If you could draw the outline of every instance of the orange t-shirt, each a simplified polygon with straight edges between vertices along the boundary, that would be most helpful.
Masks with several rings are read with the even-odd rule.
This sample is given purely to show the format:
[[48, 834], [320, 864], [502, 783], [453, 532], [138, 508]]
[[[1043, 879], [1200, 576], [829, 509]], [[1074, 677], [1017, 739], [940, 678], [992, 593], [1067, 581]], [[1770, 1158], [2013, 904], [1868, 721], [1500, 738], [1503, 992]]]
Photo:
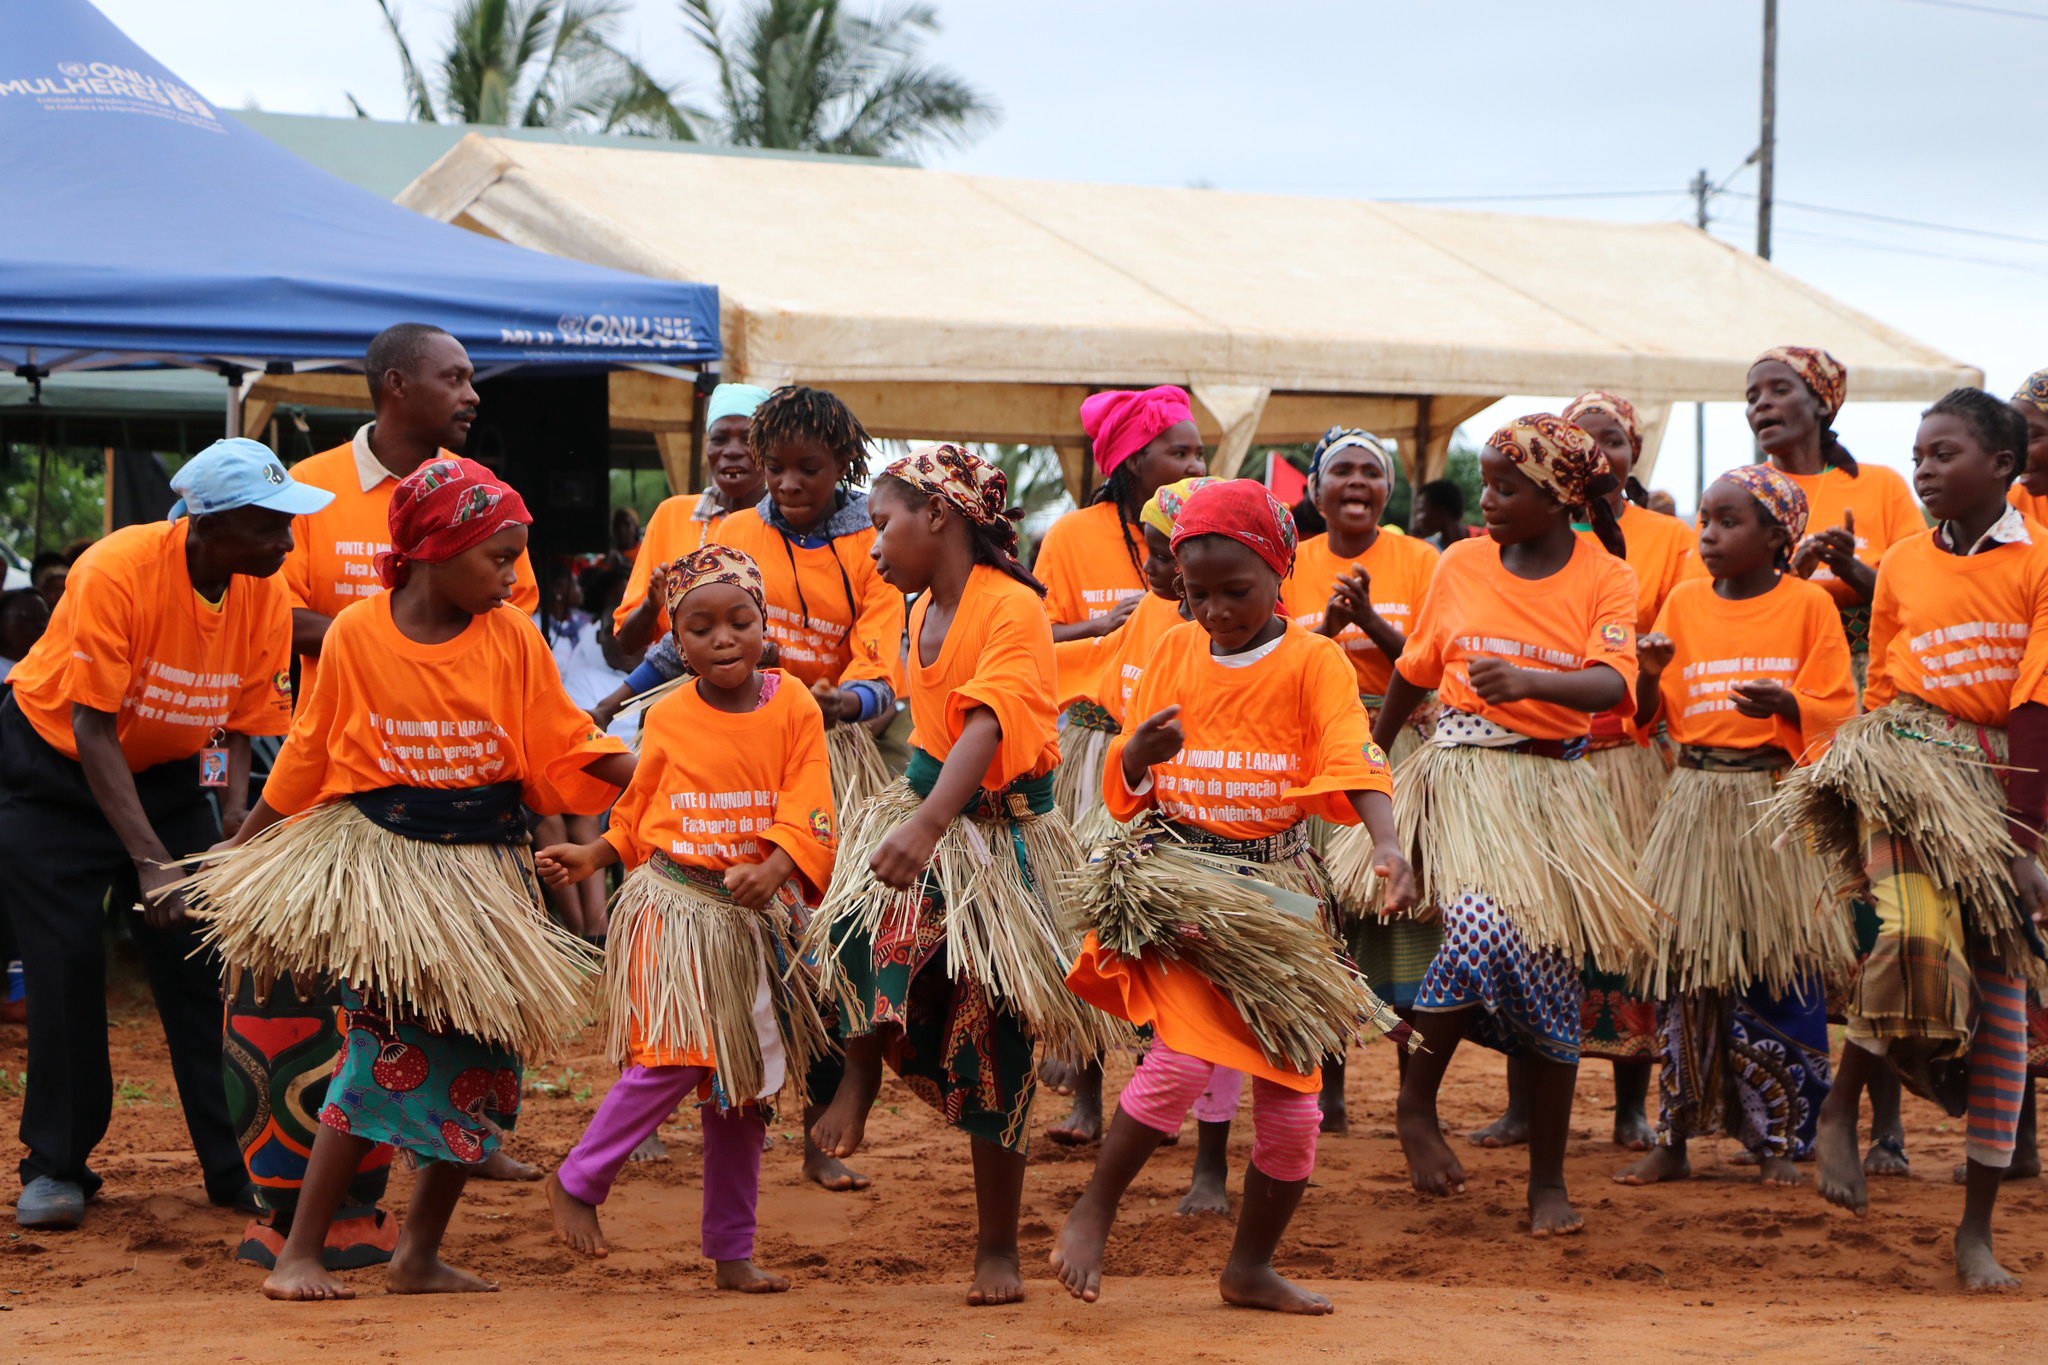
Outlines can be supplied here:
[[637, 867], [658, 850], [678, 864], [719, 872], [738, 864], [761, 862], [773, 845], [788, 853], [815, 899], [830, 880], [835, 842], [834, 815], [822, 712], [807, 690], [779, 670], [763, 671], [781, 681], [765, 705], [743, 715], [717, 709], [703, 701], [694, 678], [647, 710], [641, 733], [639, 760], [633, 780], [613, 807], [604, 836], [627, 867]]
[[2020, 509], [2023, 514], [2037, 522], [2048, 525], [2048, 496], [2031, 495], [2017, 478], [2008, 490], [2007, 500], [2009, 504]]
[[1468, 681], [1469, 662], [1489, 655], [1534, 670], [1568, 672], [1599, 663], [1615, 668], [1632, 691], [1637, 674], [1635, 621], [1639, 595], [1634, 570], [1593, 543], [1581, 538], [1563, 569], [1541, 580], [1521, 579], [1502, 566], [1500, 546], [1489, 537], [1455, 542], [1443, 555], [1419, 618], [1396, 668], [1405, 679], [1422, 689], [1436, 689], [1443, 705], [1485, 718], [1532, 739], [1572, 739], [1590, 734], [1593, 716], [1550, 702], [1527, 700], [1496, 706], [1482, 702]]
[[1126, 722], [1132, 699], [1162, 637], [1185, 621], [1181, 599], [1166, 599], [1148, 593], [1147, 598], [1115, 633], [1097, 639], [1108, 648], [1097, 681], [1096, 703], [1107, 711], [1121, 728]]
[[[1907, 482], [1898, 473], [1886, 467], [1863, 464], [1854, 478], [1841, 468], [1829, 467], [1817, 475], [1785, 475], [1804, 492], [1808, 503], [1807, 535], [1841, 526], [1845, 509], [1854, 512], [1857, 558], [1875, 567], [1891, 546], [1928, 528]], [[1839, 605], [1855, 605], [1859, 600], [1852, 589], [1823, 564], [1815, 568], [1810, 580], [1827, 588]]]
[[[1705, 573], [1696, 558], [1697, 530], [1680, 519], [1627, 503], [1619, 517], [1629, 565], [1637, 577], [1638, 603], [1635, 626], [1639, 634], [1649, 632], [1671, 590], [1683, 579]], [[1579, 531], [1579, 536], [1597, 549], [1603, 549], [1593, 531]]]
[[906, 616], [903, 594], [882, 579], [869, 552], [877, 533], [870, 527], [839, 537], [823, 547], [804, 548], [789, 541], [753, 508], [733, 513], [723, 521], [716, 540], [750, 555], [762, 571], [767, 607], [767, 633], [780, 649], [779, 665], [808, 688], [817, 682], [880, 681], [901, 693], [900, 655]]
[[623, 742], [600, 733], [563, 690], [556, 662], [539, 633], [518, 609], [504, 605], [476, 618], [454, 639], [434, 646], [413, 641], [397, 629], [388, 592], [345, 608], [325, 637], [322, 667], [298, 714], [264, 788], [265, 801], [287, 816], [348, 795], [393, 786], [459, 790], [514, 780], [522, 782], [524, 803], [539, 813], [600, 813], [615, 799], [618, 789], [582, 771], [587, 762], [605, 754], [626, 752]]
[[1185, 622], [1166, 632], [1156, 645], [1129, 703], [1130, 713], [1141, 718], [1178, 703], [1185, 745], [1172, 759], [1151, 767], [1152, 784], [1143, 792], [1133, 792], [1123, 778], [1122, 757], [1129, 735], [1119, 735], [1107, 749], [1102, 785], [1105, 806], [1117, 820], [1129, 822], [1148, 809], [1230, 840], [1258, 839], [1283, 832], [1313, 814], [1333, 823], [1358, 823], [1348, 792], [1392, 790], [1384, 755], [1373, 742], [1351, 664], [1333, 641], [1289, 623], [1269, 652], [1248, 663], [1230, 664], [1211, 654], [1209, 635], [1195, 622]]
[[236, 575], [218, 606], [203, 602], [193, 587], [185, 558], [190, 518], [117, 529], [87, 550], [72, 567], [64, 593], [41, 639], [8, 675], [18, 706], [45, 742], [72, 759], [79, 757], [70, 714], [73, 703], [117, 715], [117, 737], [131, 772], [190, 757], [209, 745], [216, 730], [255, 736], [283, 734], [290, 721], [289, 658], [291, 607], [280, 580]]
[[[294, 480], [335, 494], [333, 501], [319, 512], [292, 519], [293, 546], [281, 575], [293, 606], [333, 618], [354, 601], [384, 592], [374, 562], [377, 555], [390, 549], [389, 505], [399, 480], [387, 471], [366, 490], [362, 473], [366, 463], [380, 470], [368, 448], [368, 425], [349, 443], [309, 457], [291, 468]], [[541, 595], [527, 554], [518, 558], [512, 604], [528, 618], [539, 609]], [[302, 656], [299, 695], [311, 695], [319, 659]]]
[[[632, 565], [622, 601], [614, 614], [614, 629], [621, 627], [629, 616], [647, 597], [653, 569], [720, 539], [719, 529], [731, 514], [722, 511], [703, 520], [693, 517], [705, 494], [675, 494], [660, 503], [650, 518]], [[671, 626], [665, 607], [658, 607], [657, 636], [669, 633]]]
[[1050, 624], [1036, 592], [991, 566], [977, 564], [972, 570], [950, 626], [932, 665], [923, 664], [919, 642], [930, 603], [929, 593], [920, 598], [912, 615], [908, 669], [910, 705], [914, 726], [909, 742], [943, 764], [962, 731], [968, 711], [987, 706], [1001, 722], [1001, 742], [982, 784], [988, 791], [999, 791], [1019, 779], [1044, 775], [1059, 763], [1054, 663]]
[[[1659, 680], [1660, 706], [1675, 744], [1731, 748], [1778, 747], [1797, 758], [1815, 758], [1837, 726], [1856, 712], [1856, 698], [1846, 637], [1832, 597], [1817, 585], [1785, 573], [1771, 590], [1755, 598], [1735, 602], [1718, 596], [1711, 579], [1686, 581], [1673, 590], [1653, 627], [1673, 640], [1675, 656]], [[1734, 708], [1729, 685], [1748, 680], [1778, 681], [1796, 694], [1800, 720], [1746, 717]]]
[[[1355, 559], [1342, 559], [1331, 550], [1327, 533], [1301, 541], [1292, 572], [1282, 587], [1282, 611], [1310, 632], [1320, 627], [1336, 579], [1361, 566], [1369, 576], [1371, 600], [1380, 617], [1405, 635], [1409, 631], [1425, 596], [1440, 555], [1433, 545], [1418, 538], [1381, 532], [1364, 554]], [[1356, 623], [1347, 625], [1333, 638], [1346, 654], [1356, 671], [1359, 691], [1362, 695], [1382, 696], [1391, 678], [1393, 663]]]
[[2017, 705], [2048, 701], [2048, 527], [2028, 519], [2031, 545], [2000, 544], [1973, 555], [1957, 556], [1937, 547], [1932, 529], [1894, 545], [1882, 561], [1873, 601], [1866, 706], [1873, 710], [1901, 695], [1914, 696], [1968, 723], [2002, 728]]
[[1134, 523], [1125, 528], [1114, 503], [1099, 503], [1080, 508], [1056, 519], [1043, 538], [1033, 572], [1048, 589], [1043, 607], [1054, 624], [1071, 625], [1108, 616], [1125, 596], [1149, 591], [1141, 567], [1146, 551], [1141, 527]]

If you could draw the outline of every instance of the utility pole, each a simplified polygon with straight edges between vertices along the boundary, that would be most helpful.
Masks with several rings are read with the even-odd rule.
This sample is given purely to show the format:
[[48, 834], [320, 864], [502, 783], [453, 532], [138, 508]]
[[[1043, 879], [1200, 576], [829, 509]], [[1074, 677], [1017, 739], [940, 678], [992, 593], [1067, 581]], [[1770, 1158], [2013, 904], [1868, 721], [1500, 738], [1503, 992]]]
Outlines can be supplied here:
[[[1703, 499], [1705, 482], [1704, 415], [1704, 402], [1695, 402], [1696, 463], [1695, 476], [1695, 513]], [[1696, 226], [1704, 233], [1709, 223], [1708, 206], [1710, 187], [1707, 171], [1703, 166], [1697, 173], [1689, 187], [1695, 198]]]
[[1777, 0], [1763, 0], [1763, 41], [1760, 144], [1758, 149], [1759, 177], [1756, 254], [1763, 259], [1770, 260], [1775, 139], [1775, 93], [1777, 26]]

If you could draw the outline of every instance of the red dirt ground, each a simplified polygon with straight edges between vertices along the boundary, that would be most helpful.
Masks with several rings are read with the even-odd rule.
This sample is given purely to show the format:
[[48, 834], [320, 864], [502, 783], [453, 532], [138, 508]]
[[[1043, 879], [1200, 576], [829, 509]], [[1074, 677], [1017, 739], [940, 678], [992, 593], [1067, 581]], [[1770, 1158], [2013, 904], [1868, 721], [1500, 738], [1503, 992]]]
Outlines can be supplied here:
[[[1044, 1267], [1051, 1237], [1094, 1157], [1035, 1140], [1022, 1229], [1029, 1299], [1015, 1308], [970, 1310], [962, 1303], [974, 1220], [966, 1147], [893, 1080], [884, 1090], [861, 1165], [877, 1179], [869, 1193], [837, 1196], [799, 1183], [794, 1124], [781, 1124], [764, 1169], [759, 1262], [797, 1278], [788, 1296], [719, 1295], [697, 1250], [698, 1146], [693, 1118], [665, 1128], [672, 1162], [627, 1170], [604, 1212], [614, 1254], [591, 1263], [555, 1243], [538, 1186], [473, 1184], [449, 1236], [448, 1258], [500, 1281], [501, 1295], [421, 1299], [384, 1296], [377, 1271], [350, 1275], [364, 1297], [341, 1305], [272, 1305], [256, 1292], [262, 1273], [229, 1260], [242, 1219], [204, 1203], [147, 995], [125, 974], [115, 988], [114, 1075], [127, 1083], [97, 1164], [108, 1184], [81, 1231], [21, 1233], [0, 1213], [0, 1359], [331, 1360], [643, 1359], [744, 1351], [757, 1361], [1069, 1359], [1200, 1362], [1275, 1355], [1496, 1361], [1538, 1358], [1984, 1361], [2040, 1358], [2048, 1321], [2048, 1188], [2039, 1180], [2009, 1187], [2000, 1203], [1999, 1247], [2026, 1287], [2001, 1297], [1969, 1297], [1954, 1289], [1947, 1242], [1961, 1202], [1947, 1175], [1961, 1152], [1960, 1126], [1909, 1099], [1912, 1178], [1874, 1183], [1872, 1213], [1860, 1220], [1824, 1206], [1812, 1192], [1749, 1186], [1728, 1142], [1696, 1144], [1693, 1182], [1642, 1191], [1612, 1185], [1607, 1175], [1627, 1159], [1607, 1143], [1612, 1091], [1606, 1064], [1590, 1063], [1582, 1076], [1568, 1176], [1589, 1226], [1582, 1237], [1538, 1243], [1524, 1231], [1521, 1152], [1467, 1152], [1468, 1194], [1434, 1201], [1410, 1192], [1391, 1131], [1392, 1053], [1380, 1046], [1354, 1056], [1350, 1080], [1353, 1135], [1324, 1141], [1317, 1176], [1281, 1255], [1283, 1269], [1336, 1299], [1337, 1314], [1318, 1320], [1281, 1319], [1222, 1306], [1213, 1284], [1231, 1237], [1226, 1220], [1177, 1218], [1194, 1142], [1163, 1150], [1134, 1188], [1111, 1248], [1103, 1302], [1083, 1306], [1063, 1294]], [[527, 1075], [558, 1093], [531, 1093], [512, 1150], [540, 1164], [557, 1162], [580, 1133], [607, 1081], [595, 1034]], [[1458, 1133], [1492, 1116], [1504, 1085], [1500, 1058], [1467, 1048], [1454, 1065], [1442, 1108]], [[0, 1027], [0, 1132], [16, 1129], [25, 1036]], [[1049, 1094], [1035, 1116], [1039, 1131], [1065, 1111]], [[1233, 1147], [1233, 1195], [1250, 1142], [1242, 1131]]]

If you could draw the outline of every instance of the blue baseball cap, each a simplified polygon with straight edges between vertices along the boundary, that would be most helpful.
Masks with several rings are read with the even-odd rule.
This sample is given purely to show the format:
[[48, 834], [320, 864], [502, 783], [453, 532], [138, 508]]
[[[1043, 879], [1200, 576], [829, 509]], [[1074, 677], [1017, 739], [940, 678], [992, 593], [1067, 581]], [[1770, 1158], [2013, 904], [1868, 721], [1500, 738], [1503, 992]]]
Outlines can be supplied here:
[[171, 521], [186, 515], [205, 515], [250, 506], [296, 515], [316, 513], [331, 504], [334, 494], [293, 480], [271, 449], [252, 439], [236, 437], [216, 441], [186, 463], [171, 479], [171, 489], [181, 495], [168, 514]]

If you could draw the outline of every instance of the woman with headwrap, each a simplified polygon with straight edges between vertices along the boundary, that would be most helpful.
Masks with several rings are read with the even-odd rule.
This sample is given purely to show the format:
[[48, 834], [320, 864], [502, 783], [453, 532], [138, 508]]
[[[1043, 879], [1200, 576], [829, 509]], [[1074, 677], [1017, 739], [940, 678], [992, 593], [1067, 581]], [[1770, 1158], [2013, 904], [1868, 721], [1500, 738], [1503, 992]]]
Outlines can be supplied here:
[[1766, 1184], [1798, 1184], [1796, 1160], [1811, 1154], [1815, 1124], [1831, 1078], [1824, 977], [1854, 960], [1847, 919], [1823, 892], [1826, 868], [1804, 842], [1756, 819], [1783, 774], [1804, 756], [1816, 755], [1856, 706], [1847, 650], [1829, 594], [1789, 573], [1790, 555], [1805, 531], [1805, 497], [1788, 478], [1767, 465], [1741, 465], [1709, 486], [1701, 500], [1699, 554], [1709, 575], [1679, 584], [1640, 643], [1635, 717], [1645, 726], [1663, 718], [1678, 749], [1677, 766], [1638, 863], [1638, 880], [1668, 916], [1659, 965], [1665, 983], [1657, 1010], [1662, 1097], [1654, 1152], [1614, 1176], [1625, 1185], [1686, 1178], [1688, 1138], [1726, 1132], [1744, 1143]]
[[1773, 467], [1789, 477], [1807, 499], [1809, 533], [1793, 554], [1792, 570], [1819, 583], [1831, 593], [1839, 608], [1860, 685], [1868, 661], [1870, 605], [1879, 560], [1893, 543], [1925, 530], [1926, 524], [1903, 477], [1885, 467], [1862, 468], [1836, 436], [1831, 426], [1847, 395], [1847, 369], [1824, 349], [1782, 345], [1763, 352], [1748, 371], [1745, 412], [1751, 430]]
[[487, 1283], [439, 1261], [441, 1240], [467, 1177], [511, 1132], [521, 1104], [521, 1058], [582, 1027], [590, 948], [549, 920], [539, 900], [524, 811], [593, 813], [609, 808], [635, 767], [621, 742], [598, 733], [565, 693], [545, 641], [509, 602], [531, 519], [518, 494], [469, 459], [429, 461], [398, 484], [389, 506], [390, 549], [376, 560], [386, 592], [344, 609], [326, 635], [316, 686], [300, 708], [254, 812], [190, 884], [189, 898], [227, 963], [260, 979], [340, 980], [347, 1032], [290, 1231], [263, 1292], [276, 1299], [350, 1298], [353, 1292], [320, 1264], [327, 1224], [363, 1157], [379, 1142], [411, 1152], [421, 1168], [387, 1274], [387, 1283], [405, 1293], [489, 1289]]
[[[1380, 522], [1399, 475], [1393, 455], [1370, 431], [1332, 426], [1313, 448], [1306, 494], [1328, 529], [1301, 541], [1292, 572], [1283, 585], [1283, 611], [1298, 625], [1336, 641], [1351, 664], [1369, 723], [1375, 719], [1411, 625], [1424, 600], [1440, 554], [1432, 542], [1385, 528]], [[1341, 918], [1348, 950], [1386, 1002], [1405, 1013], [1441, 938], [1436, 925], [1408, 918], [1386, 919], [1345, 906]], [[1322, 1123], [1326, 1132], [1348, 1131], [1344, 1094], [1346, 1058], [1334, 1055], [1323, 1060]], [[1423, 732], [1413, 724], [1405, 728], [1388, 754], [1396, 765], [1420, 747]], [[1320, 852], [1327, 852], [1333, 828], [1312, 818], [1309, 836]]]
[[2026, 515], [2048, 526], [2048, 369], [2043, 369], [2030, 376], [2010, 401], [2026, 422], [2029, 440], [2027, 465], [2009, 493], [2009, 501]]
[[[1397, 1111], [1397, 1130], [1417, 1190], [1438, 1195], [1463, 1192], [1466, 1174], [1438, 1126], [1437, 1095], [1450, 1060], [1463, 1037], [1531, 1057], [1529, 1209], [1535, 1236], [1573, 1233], [1583, 1225], [1565, 1192], [1563, 1162], [1580, 1046], [1583, 962], [1613, 970], [1648, 969], [1658, 915], [1625, 870], [1634, 864], [1605, 791], [1582, 759], [1593, 717], [1616, 706], [1635, 680], [1637, 591], [1609, 495], [1620, 484], [1586, 432], [1552, 414], [1539, 414], [1512, 422], [1489, 438], [1480, 457], [1487, 539], [1463, 541], [1447, 549], [1392, 677], [1373, 739], [1390, 745], [1428, 689], [1436, 688], [1442, 708], [1433, 739], [1394, 774], [1399, 841], [1418, 871], [1423, 912], [1440, 918], [1445, 939], [1417, 992], [1413, 1018], [1424, 1048], [1410, 1058]], [[1370, 863], [1346, 840], [1331, 859], [1341, 892], [1370, 904]], [[1574, 516], [1589, 517], [1598, 545], [1574, 534]]]
[[701, 493], [683, 493], [664, 499], [650, 518], [623, 597], [614, 614], [615, 637], [621, 651], [634, 655], [668, 632], [662, 593], [652, 589], [652, 571], [656, 565], [665, 565], [717, 538], [723, 521], [734, 512], [755, 507], [767, 492], [761, 462], [750, 441], [754, 413], [769, 398], [769, 391], [754, 385], [722, 382], [708, 396], [705, 418], [703, 466], [709, 471], [712, 485]]

